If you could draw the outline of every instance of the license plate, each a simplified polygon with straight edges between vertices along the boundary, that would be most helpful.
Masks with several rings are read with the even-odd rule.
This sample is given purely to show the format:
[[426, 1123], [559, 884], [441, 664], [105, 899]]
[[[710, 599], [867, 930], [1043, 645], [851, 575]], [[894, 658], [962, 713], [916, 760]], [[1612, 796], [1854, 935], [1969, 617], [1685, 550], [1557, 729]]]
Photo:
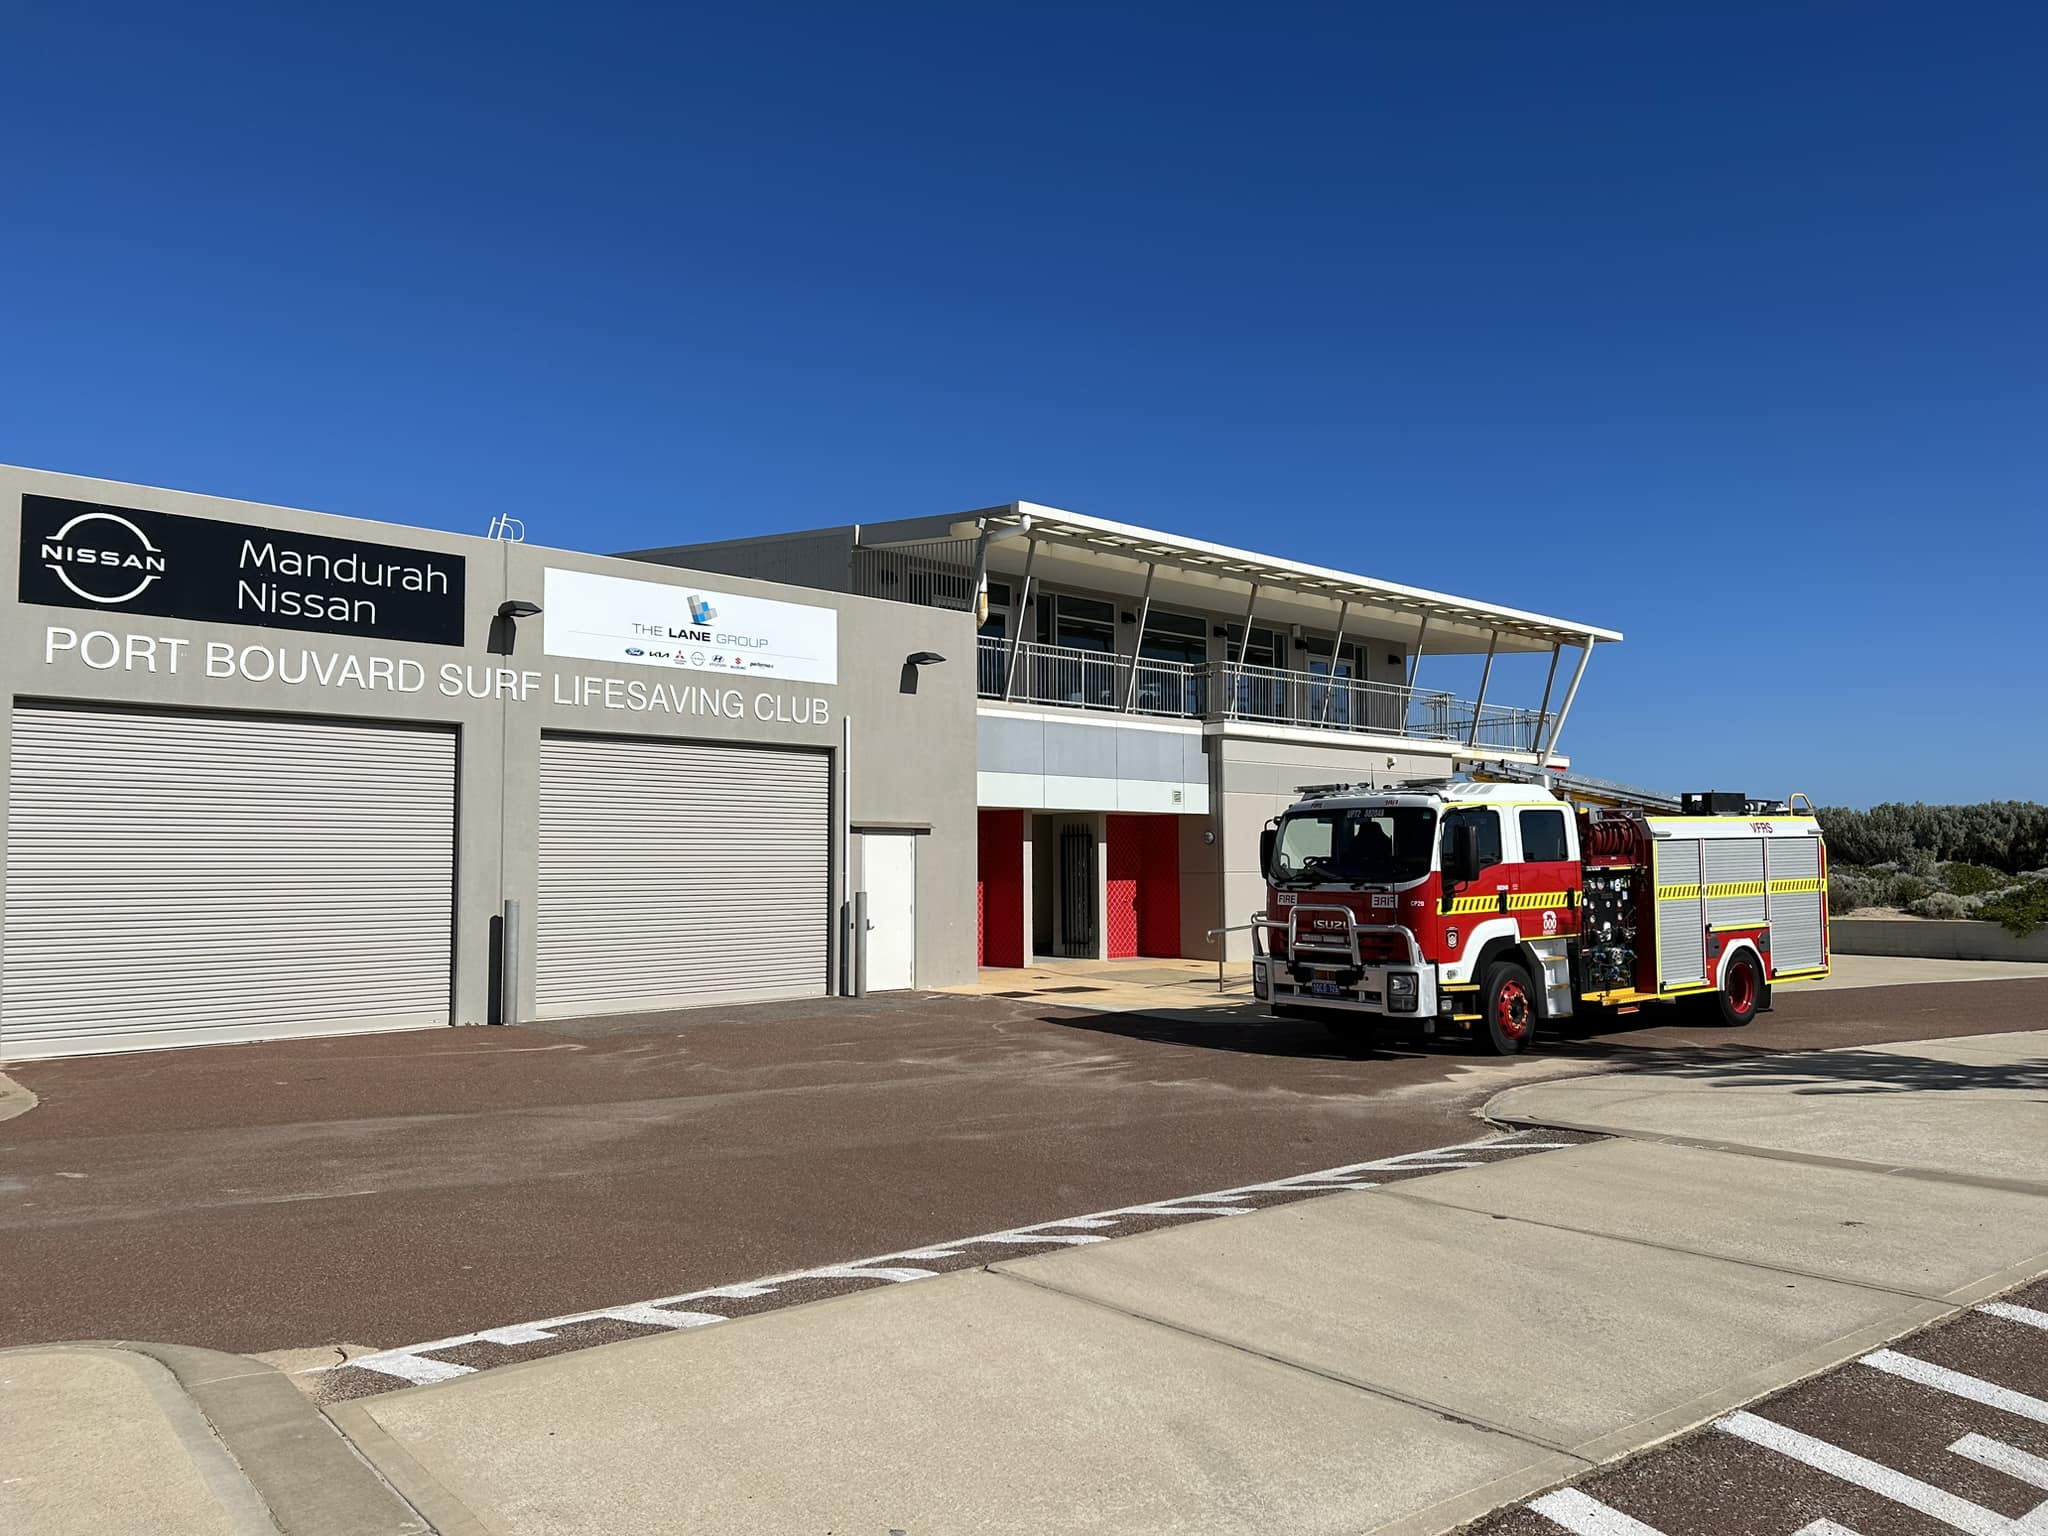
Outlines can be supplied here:
[[1311, 994], [1319, 996], [1335, 997], [1342, 995], [1342, 990], [1337, 982], [1317, 980], [1310, 983]]

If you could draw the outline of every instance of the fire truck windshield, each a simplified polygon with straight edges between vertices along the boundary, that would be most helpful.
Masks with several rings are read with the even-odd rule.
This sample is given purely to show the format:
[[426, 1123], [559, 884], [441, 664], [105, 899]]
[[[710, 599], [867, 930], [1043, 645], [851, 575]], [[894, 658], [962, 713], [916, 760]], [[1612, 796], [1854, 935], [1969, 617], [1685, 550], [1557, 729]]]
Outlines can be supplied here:
[[1284, 817], [1278, 832], [1271, 876], [1276, 883], [1401, 884], [1420, 879], [1431, 870], [1436, 812], [1423, 806], [1381, 806], [1306, 813]]

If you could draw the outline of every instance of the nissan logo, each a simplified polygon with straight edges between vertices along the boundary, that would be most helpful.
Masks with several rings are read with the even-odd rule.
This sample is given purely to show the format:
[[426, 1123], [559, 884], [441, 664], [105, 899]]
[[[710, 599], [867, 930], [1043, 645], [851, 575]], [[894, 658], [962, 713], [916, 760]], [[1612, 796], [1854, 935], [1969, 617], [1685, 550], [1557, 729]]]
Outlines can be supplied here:
[[165, 557], [136, 525], [111, 511], [89, 511], [72, 517], [40, 544], [43, 562], [75, 596], [95, 604], [116, 605], [132, 601], [163, 576], [168, 566]]

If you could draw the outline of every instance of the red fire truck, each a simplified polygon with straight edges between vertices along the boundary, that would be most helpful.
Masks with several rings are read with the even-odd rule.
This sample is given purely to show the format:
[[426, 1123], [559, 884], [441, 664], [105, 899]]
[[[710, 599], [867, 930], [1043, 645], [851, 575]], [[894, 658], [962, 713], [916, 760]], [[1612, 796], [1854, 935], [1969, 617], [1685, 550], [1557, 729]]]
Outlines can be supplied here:
[[1268, 905], [1255, 921], [1254, 990], [1278, 1015], [1319, 1017], [1342, 1039], [1403, 1023], [1428, 1035], [1462, 1029], [1492, 1053], [1511, 1054], [1524, 1048], [1542, 1023], [1597, 1009], [1629, 1013], [1648, 1003], [1680, 1000], [1733, 1026], [1769, 1007], [1774, 985], [1823, 978], [1829, 971], [1826, 849], [1810, 804], [1801, 795], [1780, 806], [1717, 793], [1669, 799], [1587, 779], [1530, 782], [1447, 779], [1377, 789], [1362, 785], [1313, 786], [1266, 830], [1262, 844]]

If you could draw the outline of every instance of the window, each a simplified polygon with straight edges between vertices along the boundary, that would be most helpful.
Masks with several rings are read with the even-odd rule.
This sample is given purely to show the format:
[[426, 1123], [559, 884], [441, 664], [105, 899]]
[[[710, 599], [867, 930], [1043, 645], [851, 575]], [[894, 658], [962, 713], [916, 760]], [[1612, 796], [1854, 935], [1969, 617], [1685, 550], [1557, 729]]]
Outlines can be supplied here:
[[1108, 602], [1062, 594], [1050, 594], [1041, 603], [1039, 625], [1042, 639], [1059, 646], [1082, 651], [1109, 653], [1115, 649], [1115, 608]]
[[1498, 814], [1490, 809], [1460, 809], [1446, 813], [1443, 819], [1443, 849], [1448, 853], [1454, 831], [1460, 826], [1469, 825], [1475, 827], [1479, 856], [1479, 865], [1482, 870], [1503, 862], [1501, 831]]
[[1342, 810], [1285, 817], [1277, 840], [1272, 877], [1279, 882], [1304, 881], [1320, 883], [1402, 884], [1420, 879], [1429, 872], [1433, 812], [1421, 807], [1395, 806]]
[[1522, 857], [1525, 862], [1562, 862], [1569, 858], [1564, 811], [1542, 808], [1538, 810], [1524, 810], [1519, 813], [1519, 825], [1522, 847]]

